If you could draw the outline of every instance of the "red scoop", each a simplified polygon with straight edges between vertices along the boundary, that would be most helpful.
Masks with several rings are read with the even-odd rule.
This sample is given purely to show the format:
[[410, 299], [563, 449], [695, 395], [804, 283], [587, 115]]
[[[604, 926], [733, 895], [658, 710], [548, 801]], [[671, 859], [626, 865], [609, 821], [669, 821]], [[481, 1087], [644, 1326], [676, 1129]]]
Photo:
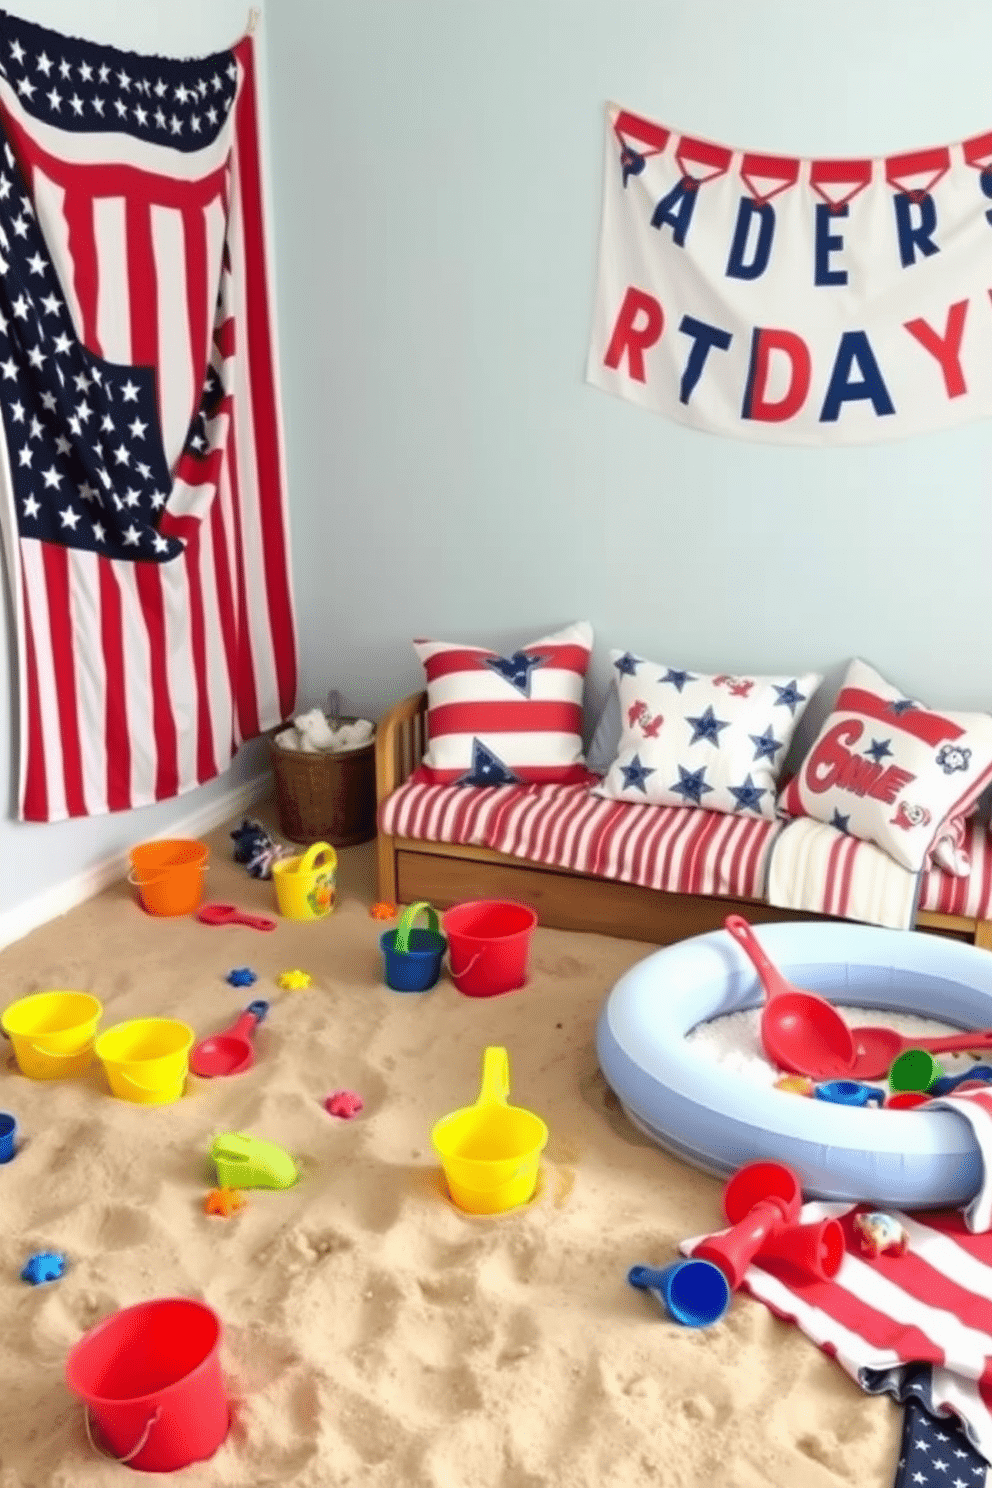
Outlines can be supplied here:
[[905, 1049], [918, 1048], [933, 1053], [949, 1053], [992, 1048], [992, 1031], [986, 1030], [929, 1038], [901, 1034], [895, 1030], [884, 1027], [859, 1026], [851, 1029], [855, 1050], [855, 1061], [849, 1077], [859, 1080], [880, 1078], [887, 1075], [893, 1062]]
[[251, 1067], [254, 1061], [253, 1049], [248, 1037], [268, 1011], [268, 1002], [260, 1000], [252, 1003], [228, 1029], [200, 1041], [190, 1052], [189, 1066], [193, 1073], [201, 1077], [213, 1077], [237, 1074]]
[[784, 1071], [804, 1075], [817, 1081], [851, 1076], [856, 1047], [850, 1029], [833, 1005], [823, 998], [788, 982], [768, 958], [749, 923], [740, 916], [730, 915], [724, 922], [727, 931], [748, 956], [756, 968], [767, 998], [761, 1019], [761, 1038], [766, 1054]]
[[263, 931], [275, 930], [278, 922], [274, 918], [250, 914], [241, 910], [235, 904], [213, 903], [204, 903], [196, 912], [196, 918], [209, 925], [240, 924]]

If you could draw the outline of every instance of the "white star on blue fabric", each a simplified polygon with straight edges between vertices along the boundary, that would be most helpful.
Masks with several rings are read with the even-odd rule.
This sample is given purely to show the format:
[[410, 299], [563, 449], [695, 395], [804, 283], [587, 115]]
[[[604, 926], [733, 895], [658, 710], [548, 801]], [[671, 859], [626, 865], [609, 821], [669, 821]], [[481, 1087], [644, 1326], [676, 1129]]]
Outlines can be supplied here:
[[532, 674], [535, 668], [544, 664], [550, 659], [547, 655], [532, 655], [522, 651], [518, 651], [509, 657], [484, 657], [482, 663], [500, 676], [525, 697], [530, 697]]
[[481, 786], [495, 786], [521, 783], [518, 777], [493, 752], [477, 738], [473, 738], [472, 751], [472, 764], [470, 770], [456, 781], [457, 784]]
[[614, 666], [620, 675], [634, 675], [638, 666], [642, 663], [642, 659], [634, 656], [628, 651], [614, 661]]
[[690, 746], [700, 740], [704, 740], [719, 748], [719, 732], [729, 726], [729, 721], [722, 721], [716, 718], [712, 705], [709, 705], [703, 714], [696, 717], [687, 716], [685, 721], [693, 727], [693, 733], [689, 742]]
[[680, 781], [670, 786], [672, 792], [681, 796], [686, 802], [690, 801], [697, 806], [701, 804], [702, 794], [711, 793], [714, 788], [705, 783], [705, 766], [694, 772], [687, 771], [683, 766], [678, 766]]
[[793, 680], [784, 687], [773, 684], [774, 688], [778, 696], [775, 706], [787, 706], [793, 716], [797, 706], [806, 701], [806, 695], [799, 691], [797, 681]]
[[782, 747], [781, 743], [769, 729], [763, 735], [748, 735], [755, 746], [755, 752], [753, 758], [756, 761], [767, 758], [774, 763], [775, 756]]
[[665, 674], [658, 679], [658, 684], [669, 684], [675, 687], [680, 694], [688, 682], [697, 680], [696, 676], [686, 671], [668, 668]]
[[873, 739], [871, 745], [865, 749], [864, 754], [872, 757], [877, 764], [887, 756], [891, 756], [893, 752], [890, 746], [889, 740], [877, 740]]
[[736, 799], [738, 810], [751, 810], [760, 813], [760, 805], [761, 797], [767, 793], [767, 788], [756, 787], [749, 772], [742, 785], [736, 787], [732, 786], [728, 787], [730, 794]]
[[892, 1488], [967, 1488], [977, 1488], [986, 1481], [987, 1462], [971, 1444], [963, 1427], [952, 1417], [938, 1417], [925, 1407], [924, 1400], [930, 1400], [930, 1381], [921, 1379], [915, 1388], [922, 1391], [923, 1400], [915, 1393], [905, 1398], [901, 1451]]
[[645, 766], [640, 762], [639, 755], [635, 754], [629, 764], [620, 766], [624, 779], [624, 789], [637, 789], [646, 792], [645, 781], [650, 774], [655, 773], [654, 767]]

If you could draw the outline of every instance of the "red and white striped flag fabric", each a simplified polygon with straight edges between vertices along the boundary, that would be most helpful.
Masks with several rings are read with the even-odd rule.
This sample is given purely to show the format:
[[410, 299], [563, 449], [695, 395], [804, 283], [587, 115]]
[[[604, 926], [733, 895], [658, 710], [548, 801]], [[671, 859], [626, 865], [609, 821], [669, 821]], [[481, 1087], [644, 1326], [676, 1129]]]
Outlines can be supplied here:
[[297, 656], [276, 366], [264, 234], [253, 39], [248, 35], [231, 50], [191, 61], [146, 57], [64, 36], [0, 12], [0, 513], [16, 620], [20, 720], [19, 809], [22, 819], [48, 821], [134, 808], [185, 793], [223, 772], [240, 745], [290, 715], [296, 703]]
[[[992, 1463], [992, 1107], [992, 1091], [985, 1089], [942, 1098], [933, 1104], [956, 1112], [970, 1123], [983, 1158], [983, 1181], [965, 1211], [893, 1212], [890, 1216], [905, 1229], [908, 1244], [904, 1255], [891, 1250], [874, 1257], [863, 1252], [854, 1216], [871, 1211], [872, 1205], [815, 1202], [802, 1206], [802, 1222], [837, 1216], [843, 1228], [846, 1249], [838, 1274], [829, 1281], [806, 1281], [773, 1262], [751, 1262], [743, 1286], [780, 1318], [795, 1324], [867, 1391], [904, 1399], [913, 1390], [921, 1365], [931, 1365], [928, 1406], [934, 1413], [955, 1416], [983, 1458]], [[701, 1236], [679, 1246], [688, 1255]]]

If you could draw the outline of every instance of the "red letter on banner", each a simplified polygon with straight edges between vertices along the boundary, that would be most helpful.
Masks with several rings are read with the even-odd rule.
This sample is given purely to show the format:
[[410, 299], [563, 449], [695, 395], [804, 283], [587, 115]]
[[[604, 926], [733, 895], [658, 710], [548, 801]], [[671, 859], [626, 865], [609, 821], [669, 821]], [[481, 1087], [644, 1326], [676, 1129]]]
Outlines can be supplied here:
[[905, 328], [929, 352], [939, 361], [943, 375], [947, 397], [952, 398], [963, 395], [968, 390], [960, 363], [960, 352], [968, 304], [966, 300], [952, 304], [949, 309], [946, 328], [942, 337], [921, 317], [905, 323]]
[[[802, 407], [809, 390], [811, 378], [811, 357], [807, 345], [798, 334], [783, 330], [756, 327], [753, 335], [750, 367], [742, 412], [743, 418], [779, 423], [790, 418]], [[790, 382], [785, 395], [777, 401], [770, 401], [765, 397], [771, 357], [773, 351], [781, 351], [788, 357], [791, 368]]]
[[[653, 297], [631, 286], [627, 290], [604, 359], [605, 364], [615, 370], [627, 352], [629, 359], [629, 376], [642, 383], [646, 382], [644, 351], [661, 339], [664, 323], [664, 316], [661, 304]], [[644, 318], [639, 325], [634, 323], [642, 313]]]

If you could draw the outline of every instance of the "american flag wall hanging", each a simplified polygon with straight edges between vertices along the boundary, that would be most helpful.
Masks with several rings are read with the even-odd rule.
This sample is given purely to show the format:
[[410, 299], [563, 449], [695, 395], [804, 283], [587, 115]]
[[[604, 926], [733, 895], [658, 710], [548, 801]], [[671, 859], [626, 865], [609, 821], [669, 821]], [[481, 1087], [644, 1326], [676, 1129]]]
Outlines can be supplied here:
[[275, 351], [265, 247], [252, 35], [225, 52], [189, 61], [138, 55], [62, 35], [0, 12], [0, 522], [16, 623], [19, 754], [18, 811], [23, 820], [50, 821], [138, 807], [185, 793], [223, 772], [241, 743], [283, 720], [295, 706], [297, 656]]
[[992, 132], [957, 143], [878, 159], [805, 159], [743, 151], [686, 135], [611, 104], [607, 108], [604, 182], [598, 277], [587, 373], [589, 383], [692, 427], [741, 438], [806, 444], [865, 443], [954, 425], [992, 413]]

